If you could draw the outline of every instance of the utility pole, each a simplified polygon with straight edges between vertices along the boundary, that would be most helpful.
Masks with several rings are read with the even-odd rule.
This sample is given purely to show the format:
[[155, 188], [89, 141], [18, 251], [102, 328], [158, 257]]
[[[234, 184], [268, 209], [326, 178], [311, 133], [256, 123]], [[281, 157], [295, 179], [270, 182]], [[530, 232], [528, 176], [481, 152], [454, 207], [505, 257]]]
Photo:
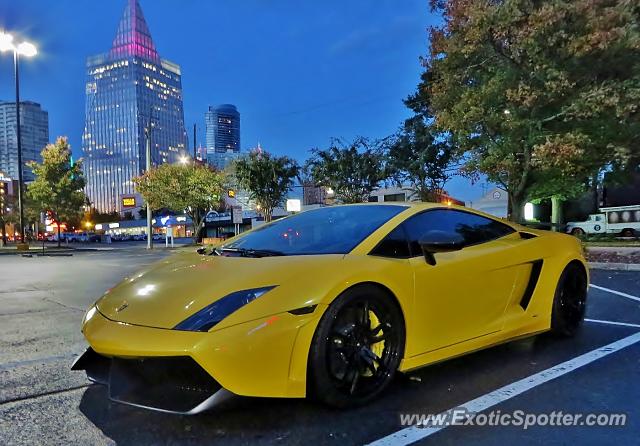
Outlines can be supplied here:
[[[152, 110], [150, 107], [149, 119], [147, 128], [145, 129], [146, 137], [146, 172], [149, 172], [151, 169], [151, 147], [152, 125]], [[152, 211], [149, 202], [147, 202], [147, 211], [146, 215], [147, 221], [147, 249], [149, 250], [153, 249], [152, 226]]]

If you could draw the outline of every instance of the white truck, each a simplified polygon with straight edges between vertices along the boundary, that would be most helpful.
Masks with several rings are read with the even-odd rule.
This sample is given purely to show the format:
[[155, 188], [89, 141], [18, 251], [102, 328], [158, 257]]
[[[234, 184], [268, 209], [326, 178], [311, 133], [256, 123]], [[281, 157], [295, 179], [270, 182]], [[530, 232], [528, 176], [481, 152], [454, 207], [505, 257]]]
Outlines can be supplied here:
[[640, 205], [635, 205], [631, 206], [607, 207], [600, 209], [600, 213], [596, 214], [591, 214], [587, 220], [582, 222], [571, 222], [567, 223], [566, 232], [574, 235], [595, 234], [618, 234], [624, 237], [633, 237], [640, 234]]

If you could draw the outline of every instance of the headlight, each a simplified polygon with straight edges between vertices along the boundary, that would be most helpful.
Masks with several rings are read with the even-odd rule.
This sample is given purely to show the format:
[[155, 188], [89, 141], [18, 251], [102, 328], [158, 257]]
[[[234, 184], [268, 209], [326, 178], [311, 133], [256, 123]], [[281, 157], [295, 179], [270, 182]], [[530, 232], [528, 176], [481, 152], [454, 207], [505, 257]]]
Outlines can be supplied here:
[[234, 292], [209, 305], [183, 321], [173, 328], [177, 330], [192, 331], [199, 331], [204, 332], [209, 331], [212, 327], [237, 310], [263, 295], [276, 286], [270, 286]]
[[87, 312], [86, 312], [82, 322], [82, 326], [83, 325], [86, 323], [96, 314], [97, 310], [96, 306], [94, 305], [92, 305]]

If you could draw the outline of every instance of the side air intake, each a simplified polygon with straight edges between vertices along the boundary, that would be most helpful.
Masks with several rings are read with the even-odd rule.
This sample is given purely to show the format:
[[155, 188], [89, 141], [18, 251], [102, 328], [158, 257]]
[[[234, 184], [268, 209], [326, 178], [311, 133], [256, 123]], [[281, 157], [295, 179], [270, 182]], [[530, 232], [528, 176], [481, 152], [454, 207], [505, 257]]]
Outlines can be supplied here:
[[532, 266], [530, 275], [528, 283], [520, 302], [520, 306], [525, 310], [526, 310], [531, 300], [532, 296], [534, 292], [539, 279], [543, 263], [543, 260], [537, 260], [532, 262]]

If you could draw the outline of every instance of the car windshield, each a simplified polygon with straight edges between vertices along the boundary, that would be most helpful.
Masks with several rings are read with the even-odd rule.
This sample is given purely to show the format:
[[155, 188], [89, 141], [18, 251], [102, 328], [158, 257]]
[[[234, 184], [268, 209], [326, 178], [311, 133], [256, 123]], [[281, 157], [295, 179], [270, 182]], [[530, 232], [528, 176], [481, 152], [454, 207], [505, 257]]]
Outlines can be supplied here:
[[344, 205], [342, 206], [328, 207], [311, 210], [279, 220], [259, 228], [221, 247], [221, 251], [237, 251], [241, 253], [252, 253], [258, 255], [302, 255], [325, 254], [347, 254], [368, 236], [390, 219], [406, 209], [406, 206], [396, 205]]

